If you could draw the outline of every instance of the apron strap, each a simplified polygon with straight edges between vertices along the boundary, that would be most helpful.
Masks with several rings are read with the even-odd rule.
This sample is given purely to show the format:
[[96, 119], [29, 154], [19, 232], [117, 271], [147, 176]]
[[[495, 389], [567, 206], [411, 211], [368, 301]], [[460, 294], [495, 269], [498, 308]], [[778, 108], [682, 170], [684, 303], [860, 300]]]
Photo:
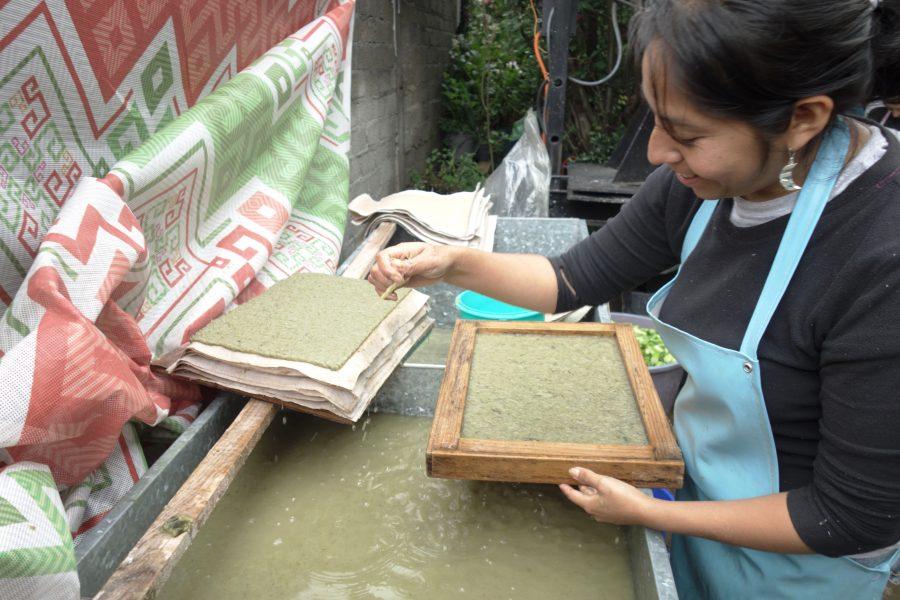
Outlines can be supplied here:
[[717, 200], [705, 200], [695, 214], [692, 220], [683, 242], [681, 253], [681, 261], [683, 264], [695, 247], [704, 232], [719, 201]]
[[842, 169], [849, 146], [849, 129], [840, 118], [829, 130], [822, 142], [813, 165], [801, 191], [784, 233], [767, 278], [739, 350], [756, 361], [758, 345], [793, 276], [834, 187]]

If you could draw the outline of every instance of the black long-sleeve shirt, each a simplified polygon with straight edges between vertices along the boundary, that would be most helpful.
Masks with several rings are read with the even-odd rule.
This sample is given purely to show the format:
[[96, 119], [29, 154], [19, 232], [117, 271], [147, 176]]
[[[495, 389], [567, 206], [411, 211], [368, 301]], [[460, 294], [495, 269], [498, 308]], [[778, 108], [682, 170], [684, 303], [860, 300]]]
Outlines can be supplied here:
[[[900, 541], [900, 142], [882, 129], [890, 144], [884, 156], [828, 203], [793, 278], [757, 349], [764, 397], [775, 441], [782, 491], [788, 491], [788, 510], [802, 541], [818, 553], [834, 556], [868, 552]], [[561, 256], [550, 259], [558, 277], [558, 312], [586, 304], [600, 304], [677, 264], [686, 231], [701, 201], [664, 166], [653, 173], [615, 219]], [[789, 217], [785, 216], [753, 227], [740, 228], [730, 223], [731, 199], [720, 202], [707, 230], [683, 268], [662, 309], [661, 317], [676, 327], [723, 347], [738, 349], [763, 286]]]

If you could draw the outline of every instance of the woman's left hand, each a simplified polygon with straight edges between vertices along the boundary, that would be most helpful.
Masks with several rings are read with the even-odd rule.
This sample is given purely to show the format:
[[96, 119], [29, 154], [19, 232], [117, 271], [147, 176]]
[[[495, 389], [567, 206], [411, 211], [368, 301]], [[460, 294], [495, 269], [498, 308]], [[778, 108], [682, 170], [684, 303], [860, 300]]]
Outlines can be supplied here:
[[583, 509], [596, 520], [600, 522], [622, 525], [644, 524], [648, 512], [651, 508], [653, 500], [635, 487], [614, 478], [600, 475], [588, 469], [577, 467], [570, 470], [570, 474], [579, 484], [577, 488], [561, 483], [560, 488], [568, 499]]

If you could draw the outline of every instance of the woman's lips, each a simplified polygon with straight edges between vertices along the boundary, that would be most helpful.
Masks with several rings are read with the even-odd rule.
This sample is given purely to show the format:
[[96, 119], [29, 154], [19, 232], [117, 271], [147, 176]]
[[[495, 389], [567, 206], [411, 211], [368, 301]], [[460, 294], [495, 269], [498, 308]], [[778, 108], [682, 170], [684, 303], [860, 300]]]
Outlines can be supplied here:
[[678, 179], [683, 185], [690, 186], [694, 185], [700, 181], [700, 179], [697, 175], [687, 177], [679, 173], [676, 173]]

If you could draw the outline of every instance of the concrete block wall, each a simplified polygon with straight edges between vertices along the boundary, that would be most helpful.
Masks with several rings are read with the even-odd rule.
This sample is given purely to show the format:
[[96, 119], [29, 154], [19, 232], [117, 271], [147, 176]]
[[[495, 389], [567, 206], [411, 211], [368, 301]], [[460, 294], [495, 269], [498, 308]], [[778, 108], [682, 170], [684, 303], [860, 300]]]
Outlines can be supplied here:
[[[410, 170], [421, 170], [428, 153], [440, 144], [439, 132], [441, 76], [447, 64], [452, 37], [457, 27], [459, 6], [457, 0], [357, 0], [351, 86], [350, 199], [361, 193], [368, 193], [376, 199], [408, 187]], [[358, 243], [361, 233], [348, 225], [344, 246], [344, 256]]]

